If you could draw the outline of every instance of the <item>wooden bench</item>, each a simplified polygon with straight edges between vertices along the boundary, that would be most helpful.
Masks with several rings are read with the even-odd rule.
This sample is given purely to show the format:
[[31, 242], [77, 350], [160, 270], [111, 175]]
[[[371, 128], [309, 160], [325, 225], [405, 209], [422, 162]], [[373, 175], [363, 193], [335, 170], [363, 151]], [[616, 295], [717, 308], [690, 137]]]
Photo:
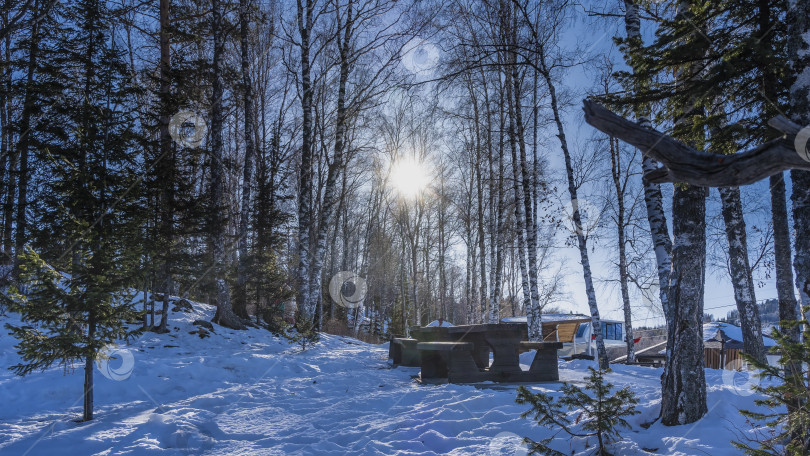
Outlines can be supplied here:
[[394, 346], [389, 346], [389, 352], [391, 353], [394, 366], [395, 365], [400, 365], [408, 367], [419, 367], [421, 362], [419, 352], [417, 348], [418, 341], [416, 339], [406, 338], [394, 338], [391, 342]]
[[401, 350], [400, 352], [401, 345], [394, 343], [395, 338], [396, 339], [407, 337], [400, 334], [393, 334], [391, 340], [390, 338], [389, 344], [388, 359], [396, 359], [401, 362]]
[[519, 344], [521, 349], [530, 350], [536, 350], [532, 363], [528, 371], [522, 373], [520, 376], [523, 381], [559, 381], [558, 361], [557, 350], [563, 348], [563, 343], [559, 342], [545, 342], [523, 341]]
[[401, 361], [401, 345], [395, 342], [399, 337], [394, 336], [389, 342], [388, 359], [392, 360], [394, 364], [399, 364]]
[[476, 364], [473, 357], [474, 344], [470, 342], [421, 342], [416, 345], [421, 357], [421, 379], [428, 383], [470, 383], [483, 381], [487, 379], [486, 373], [481, 371]]

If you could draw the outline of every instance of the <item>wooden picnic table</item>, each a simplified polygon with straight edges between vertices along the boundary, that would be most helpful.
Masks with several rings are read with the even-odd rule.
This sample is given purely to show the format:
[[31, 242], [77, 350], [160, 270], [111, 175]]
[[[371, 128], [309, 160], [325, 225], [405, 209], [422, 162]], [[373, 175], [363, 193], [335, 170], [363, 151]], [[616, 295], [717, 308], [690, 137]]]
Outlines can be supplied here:
[[511, 374], [522, 372], [519, 363], [520, 342], [525, 339], [527, 332], [527, 325], [520, 323], [500, 323], [496, 324], [482, 324], [458, 326], [448, 328], [448, 334], [459, 336], [459, 340], [463, 340], [473, 342], [476, 351], [483, 351], [485, 347], [487, 352], [491, 349], [493, 354], [493, 362], [489, 367], [489, 371], [501, 377], [507, 377]]
[[[559, 377], [557, 366], [557, 350], [563, 347], [561, 342], [527, 342], [528, 329], [526, 323], [499, 323], [441, 327], [411, 328], [410, 334], [414, 339], [396, 339], [391, 342], [401, 346], [400, 357], [394, 356], [394, 363], [399, 365], [397, 357], [401, 359], [402, 365], [414, 365], [405, 361], [407, 353], [412, 352], [417, 355], [412, 362], [420, 359], [422, 380], [431, 383], [439, 382], [472, 383], [484, 381], [517, 382], [557, 381]], [[529, 350], [537, 350], [534, 358], [528, 371], [521, 370], [519, 353]], [[492, 366], [488, 363], [490, 350], [493, 354]]]
[[416, 339], [420, 342], [447, 342], [454, 341], [448, 334], [449, 326], [445, 326], [443, 327], [424, 327], [412, 328], [410, 332], [412, 338]]

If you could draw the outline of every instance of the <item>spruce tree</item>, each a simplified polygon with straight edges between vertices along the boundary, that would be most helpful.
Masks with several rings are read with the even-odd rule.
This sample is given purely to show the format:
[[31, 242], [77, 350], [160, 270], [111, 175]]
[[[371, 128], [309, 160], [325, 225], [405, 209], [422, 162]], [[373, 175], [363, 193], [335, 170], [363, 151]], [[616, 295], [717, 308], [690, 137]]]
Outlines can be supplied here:
[[[541, 393], [533, 393], [524, 386], [518, 388], [517, 404], [530, 404], [531, 409], [521, 414], [522, 419], [531, 416], [539, 425], [564, 432], [572, 437], [596, 437], [598, 444], [595, 454], [602, 456], [610, 455], [607, 448], [609, 444], [620, 437], [619, 429], [631, 427], [625, 418], [641, 413], [634, 408], [639, 401], [628, 386], [614, 391], [613, 385], [605, 380], [604, 375], [611, 371], [588, 367], [590, 375], [585, 378], [586, 382], [584, 389], [572, 384], [565, 384], [562, 388], [563, 396], [555, 400], [552, 396]], [[549, 447], [555, 436], [536, 442], [526, 437], [526, 442], [530, 444], [531, 454], [542, 454], [560, 456], [565, 454]], [[577, 412], [575, 421], [570, 420], [571, 412]], [[581, 425], [582, 431], [575, 429], [574, 425]]]
[[11, 298], [11, 308], [21, 313], [26, 325], [10, 328], [20, 342], [18, 347], [25, 361], [14, 370], [22, 375], [58, 363], [68, 366], [79, 359], [84, 361], [84, 421], [93, 418], [93, 363], [105, 346], [134, 334], [127, 324], [140, 317], [125, 294], [138, 263], [138, 245], [142, 242], [141, 178], [143, 166], [138, 153], [139, 136], [133, 118], [135, 89], [121, 51], [114, 38], [115, 15], [101, 0], [77, 0], [63, 5], [60, 35], [54, 42], [52, 65], [62, 70], [52, 83], [59, 86], [59, 94], [42, 101], [48, 108], [40, 120], [42, 135], [40, 146], [48, 158], [48, 179], [41, 188], [37, 207], [40, 223], [50, 229], [35, 240], [35, 247], [47, 246], [42, 255], [29, 248], [19, 262], [23, 285]]
[[[752, 386], [755, 392], [762, 394], [766, 398], [755, 400], [756, 405], [767, 407], [767, 412], [739, 410], [751, 423], [765, 424], [766, 432], [756, 433], [757, 438], [732, 443], [748, 455], [759, 456], [784, 455], [791, 456], [806, 455], [810, 453], [810, 370], [807, 365], [810, 361], [810, 323], [805, 319], [797, 322], [782, 322], [783, 328], [775, 329], [772, 336], [777, 341], [777, 349], [781, 356], [777, 366], [772, 366], [744, 354], [745, 359], [756, 368], [761, 370], [760, 376], [771, 381], [765, 386], [758, 384]], [[802, 324], [804, 329], [801, 340], [797, 340], [794, 333]], [[804, 312], [810, 312], [810, 308], [805, 307]]]
[[[658, 120], [665, 124], [672, 122], [674, 136], [710, 152], [725, 154], [773, 139], [776, 135], [766, 122], [781, 109], [788, 85], [786, 79], [785, 24], [786, 2], [777, 0], [750, 2], [740, 0], [659, 2], [669, 17], [661, 20], [655, 41], [646, 47], [631, 39], [620, 40], [634, 73], [620, 72], [618, 76], [634, 93], [609, 100], [644, 106], [652, 102], [664, 101]], [[730, 249], [729, 267], [739, 312], [747, 318], [742, 323], [746, 351], [764, 361], [765, 357], [750, 265], [747, 255], [745, 226], [739, 188], [719, 188]], [[775, 200], [774, 223], [779, 235], [787, 232], [786, 217], [779, 215], [779, 203], [784, 209], [784, 184], [779, 176], [772, 179], [772, 192]], [[779, 238], [778, 277], [789, 279], [789, 246], [784, 235]], [[677, 287], [684, 282], [675, 267], [671, 291], [684, 292]], [[682, 212], [673, 222], [677, 230], [683, 215], [682, 206], [673, 204], [673, 213]], [[781, 280], [780, 298], [791, 293]], [[676, 185], [676, 197], [686, 194], [684, 185]], [[669, 340], [686, 331], [678, 328], [670, 332]], [[669, 318], [671, 329], [684, 318]], [[785, 299], [786, 311], [792, 305]], [[677, 381], [664, 384], [669, 385], [683, 383]], [[696, 342], [699, 336], [691, 331]], [[682, 397], [696, 397], [694, 393]]]

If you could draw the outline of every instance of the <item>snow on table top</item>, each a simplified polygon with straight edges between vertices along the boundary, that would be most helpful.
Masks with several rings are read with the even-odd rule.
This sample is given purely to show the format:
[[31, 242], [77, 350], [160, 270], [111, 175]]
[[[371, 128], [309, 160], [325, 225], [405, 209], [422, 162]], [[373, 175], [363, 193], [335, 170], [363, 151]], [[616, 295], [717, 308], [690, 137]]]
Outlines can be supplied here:
[[435, 320], [426, 325], [426, 327], [440, 327], [438, 326], [445, 327], [450, 327], [455, 326], [450, 322], [445, 320], [440, 323], [439, 320]]
[[[20, 360], [13, 351], [14, 339], [0, 331], [0, 454], [5, 455], [296, 455], [479, 455], [502, 454], [498, 436], [544, 438], [552, 433], [518, 416], [528, 408], [514, 404], [516, 386], [494, 384], [421, 386], [413, 380], [419, 368], [391, 367], [387, 361], [387, 345], [369, 345], [351, 338], [323, 334], [321, 343], [304, 352], [260, 329], [233, 331], [218, 326], [206, 340], [190, 334], [194, 319], [211, 320], [215, 307], [194, 303], [193, 313], [171, 313], [170, 334], [146, 333], [125, 348], [134, 356], [131, 376], [118, 382], [95, 373], [96, 419], [88, 423], [75, 423], [81, 412], [82, 370], [66, 374], [57, 367], [21, 379], [6, 369]], [[665, 427], [656, 422], [646, 430], [640, 425], [658, 417], [661, 369], [616, 365], [608, 378], [617, 387], [630, 386], [639, 397], [641, 414], [628, 419], [633, 429], [623, 431], [624, 438], [611, 448], [616, 455], [647, 455], [641, 448], [657, 448], [657, 454], [680, 455], [710, 454], [719, 455], [736, 454], [730, 443], [736, 429], [748, 429], [737, 408], [753, 409], [755, 396], [740, 396], [723, 380], [721, 371], [707, 370], [709, 414], [696, 425]], [[561, 380], [580, 383], [592, 361], [579, 360], [559, 363]], [[594, 440], [560, 438], [552, 446], [567, 454], [584, 455], [592, 451]], [[536, 390], [558, 395], [559, 382], [532, 386]], [[525, 369], [531, 363], [533, 351], [520, 355]], [[16, 316], [0, 317], [0, 323], [13, 322]]]

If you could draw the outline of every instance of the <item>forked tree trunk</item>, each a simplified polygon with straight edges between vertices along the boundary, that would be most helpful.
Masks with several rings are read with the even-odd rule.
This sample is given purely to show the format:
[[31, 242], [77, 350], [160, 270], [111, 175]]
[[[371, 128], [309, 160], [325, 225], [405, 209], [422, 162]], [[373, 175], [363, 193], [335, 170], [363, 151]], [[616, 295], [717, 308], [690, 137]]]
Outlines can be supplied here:
[[[522, 186], [523, 224], [526, 235], [526, 243], [528, 278], [528, 290], [524, 290], [524, 294], [528, 291], [529, 305], [524, 308], [527, 316], [528, 332], [528, 338], [532, 341], [543, 341], [538, 283], [537, 248], [537, 229], [532, 198], [536, 198], [536, 190], [533, 179], [528, 167], [520, 93], [520, 83], [519, 79], [516, 54], [512, 54], [513, 63], [511, 71], [512, 95], [512, 104], [515, 120], [515, 132], [518, 143]], [[512, 43], [517, 44], [516, 28], [517, 30], [516, 15], [512, 30]], [[516, 200], [516, 206], [520, 205], [522, 201]]]
[[[536, 60], [530, 64], [543, 78], [548, 90], [550, 104], [564, 158], [569, 194], [572, 206], [572, 219], [574, 223], [583, 271], [585, 289], [591, 315], [592, 330], [596, 340], [597, 354], [600, 368], [605, 369], [609, 367], [609, 362], [604, 344], [599, 311], [598, 309], [587, 247], [587, 239], [582, 226], [582, 222], [572, 162], [564, 128], [555, 85], [551, 72], [551, 68], [546, 50], [547, 39], [545, 35], [541, 37], [536, 27], [529, 27]], [[531, 25], [526, 9], [520, 5], [514, 4], [519, 8], [524, 20]], [[560, 26], [559, 22], [553, 22], [548, 24], [551, 30], [556, 31]]]

